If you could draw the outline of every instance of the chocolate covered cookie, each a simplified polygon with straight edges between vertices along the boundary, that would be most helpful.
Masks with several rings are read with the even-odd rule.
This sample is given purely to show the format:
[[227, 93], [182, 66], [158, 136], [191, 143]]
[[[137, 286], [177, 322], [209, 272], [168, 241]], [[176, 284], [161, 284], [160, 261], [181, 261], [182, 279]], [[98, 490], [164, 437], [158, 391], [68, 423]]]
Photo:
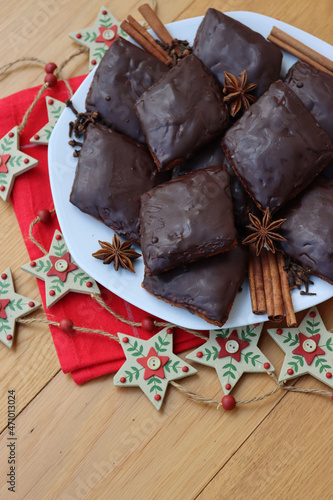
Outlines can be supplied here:
[[167, 174], [158, 172], [146, 147], [104, 126], [89, 124], [80, 154], [70, 197], [70, 201], [82, 211], [91, 215], [113, 229], [120, 235], [128, 238], [139, 243], [139, 223], [140, 197], [143, 193], [169, 178]]
[[175, 306], [186, 309], [215, 325], [222, 326], [226, 321], [240, 285], [244, 279], [247, 266], [247, 249], [241, 246], [237, 247], [227, 252], [164, 273], [158, 276], [150, 276], [146, 274], [142, 285], [149, 293]]
[[182, 60], [156, 84], [144, 93], [138, 100], [136, 105], [137, 111], [148, 146], [159, 170], [169, 169], [184, 161], [215, 138], [222, 135], [229, 125], [229, 113], [223, 101], [223, 97], [215, 78], [196, 56], [190, 55]]
[[98, 111], [98, 119], [101, 123], [129, 136], [137, 141], [144, 142], [144, 138], [134, 105], [137, 99], [149, 88], [170, 70], [167, 66], [151, 55], [119, 36], [106, 52], [96, 71], [86, 99], [86, 111]]
[[247, 81], [258, 85], [252, 95], [258, 97], [264, 93], [275, 80], [279, 79], [282, 58], [282, 54], [279, 48], [267, 40], [260, 34], [236, 20], [211, 7], [207, 12], [198, 29], [193, 49], [194, 54], [202, 60], [206, 67], [210, 69], [219, 81], [223, 85], [225, 71], [230, 73], [237, 77], [243, 70], [247, 71]]
[[222, 146], [227, 157], [244, 186], [259, 208], [263, 211], [268, 207], [272, 213], [278, 210], [288, 201], [304, 189], [323, 169], [333, 159], [333, 146], [328, 135], [321, 127], [294, 92], [280, 80], [271, 85], [269, 89], [227, 132], [222, 141]]
[[140, 214], [141, 224], [140, 231], [142, 252], [146, 269], [149, 274], [158, 274], [187, 263], [229, 250], [236, 245], [236, 231], [234, 225], [231, 196], [229, 185], [229, 176], [222, 166], [216, 166], [190, 173], [159, 186], [144, 194], [141, 198], [141, 210]]

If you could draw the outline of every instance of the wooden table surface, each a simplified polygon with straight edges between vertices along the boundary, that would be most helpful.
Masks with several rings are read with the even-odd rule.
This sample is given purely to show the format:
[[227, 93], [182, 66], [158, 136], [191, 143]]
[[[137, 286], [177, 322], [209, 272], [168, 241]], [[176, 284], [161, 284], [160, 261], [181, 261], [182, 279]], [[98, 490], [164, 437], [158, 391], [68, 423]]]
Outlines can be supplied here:
[[[280, 393], [262, 402], [242, 407], [232, 412], [224, 412], [190, 402], [170, 386], [163, 410], [157, 412], [139, 389], [116, 390], [112, 383], [112, 376], [106, 376], [79, 387], [61, 371], [48, 327], [19, 325], [16, 349], [11, 352], [1, 344], [0, 353], [0, 498], [67, 500], [74, 499], [192, 499], [323, 498], [332, 498], [333, 492], [331, 437], [333, 406], [328, 399], [315, 395]], [[0, 28], [2, 43], [0, 49], [1, 65], [21, 56], [34, 56], [58, 63], [77, 48], [68, 36], [70, 32], [93, 24], [101, 5], [97, 0], [40, 0], [19, 0], [14, 4], [2, 0]], [[280, 19], [333, 44], [332, 17], [332, 0], [243, 0], [216, 1], [212, 0], [159, 0], [158, 13], [164, 23], [205, 14], [209, 6], [225, 11], [249, 10]], [[1, 222], [0, 229], [1, 269], [12, 268], [18, 293], [40, 301], [35, 279], [19, 269], [29, 258], [11, 204], [0, 203]], [[17, 495], [7, 491], [8, 455], [7, 392], [13, 388], [17, 395]], [[27, 66], [25, 71], [11, 71], [6, 78], [0, 78], [1, 97], [41, 83], [44, 76], [41, 70]], [[186, 387], [213, 398], [221, 398], [221, 387], [214, 370], [200, 366], [200, 375], [183, 380]], [[268, 392], [274, 386], [268, 376], [254, 374], [244, 376], [237, 386], [235, 396], [242, 399]], [[142, 2], [125, 0], [105, 4], [120, 21], [130, 14], [140, 18], [136, 9]], [[264, 334], [260, 346], [279, 371], [283, 358], [281, 350]], [[80, 56], [64, 70], [67, 77], [87, 73], [87, 56]], [[333, 299], [320, 305], [319, 309], [328, 329], [333, 329]], [[323, 384], [306, 375], [295, 383], [300, 387], [324, 388]], [[297, 315], [300, 322], [304, 312]]]

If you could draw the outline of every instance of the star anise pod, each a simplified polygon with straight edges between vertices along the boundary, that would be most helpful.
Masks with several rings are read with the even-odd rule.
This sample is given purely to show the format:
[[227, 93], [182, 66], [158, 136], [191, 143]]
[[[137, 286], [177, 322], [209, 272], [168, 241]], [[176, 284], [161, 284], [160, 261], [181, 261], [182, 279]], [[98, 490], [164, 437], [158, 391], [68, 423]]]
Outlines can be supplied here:
[[237, 79], [231, 74], [225, 71], [224, 74], [224, 85], [223, 92], [225, 95], [223, 99], [229, 106], [231, 116], [234, 117], [242, 109], [246, 110], [250, 107], [251, 103], [254, 103], [257, 99], [249, 93], [254, 90], [257, 86], [257, 84], [247, 83], [247, 74], [246, 69], [239, 74]]
[[264, 213], [263, 217], [262, 222], [253, 214], [248, 214], [252, 225], [245, 226], [254, 233], [245, 238], [242, 243], [245, 245], [254, 243], [256, 247], [256, 255], [259, 255], [264, 245], [273, 253], [275, 253], [275, 249], [273, 240], [278, 241], [285, 241], [284, 237], [274, 231], [279, 229], [286, 220], [287, 219], [280, 219], [272, 222], [272, 219], [269, 208], [267, 208]]
[[98, 259], [103, 260], [103, 264], [110, 264], [113, 262], [115, 271], [118, 271], [119, 267], [121, 267], [135, 273], [135, 271], [132, 264], [132, 260], [136, 259], [142, 255], [131, 249], [132, 243], [130, 242], [124, 242], [120, 244], [120, 241], [116, 234], [113, 237], [112, 244], [107, 242], [98, 241], [101, 247], [102, 248], [91, 255]]

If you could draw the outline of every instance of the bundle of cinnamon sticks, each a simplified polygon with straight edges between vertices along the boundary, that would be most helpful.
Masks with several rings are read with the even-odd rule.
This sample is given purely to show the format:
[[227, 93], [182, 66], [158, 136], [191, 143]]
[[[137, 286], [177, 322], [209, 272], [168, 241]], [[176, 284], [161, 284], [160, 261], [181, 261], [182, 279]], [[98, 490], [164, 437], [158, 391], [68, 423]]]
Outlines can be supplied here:
[[270, 35], [268, 36], [268, 40], [299, 59], [311, 65], [316, 68], [329, 74], [333, 75], [333, 62], [321, 54], [315, 51], [304, 44], [278, 28], [274, 26], [271, 31]]
[[249, 271], [249, 283], [252, 307], [253, 314], [263, 314], [267, 313], [269, 321], [281, 321], [286, 317], [287, 327], [296, 327], [297, 324], [291, 297], [287, 273], [284, 269], [285, 263], [282, 253], [273, 253], [263, 248], [259, 256], [256, 255], [255, 244], [250, 244]]

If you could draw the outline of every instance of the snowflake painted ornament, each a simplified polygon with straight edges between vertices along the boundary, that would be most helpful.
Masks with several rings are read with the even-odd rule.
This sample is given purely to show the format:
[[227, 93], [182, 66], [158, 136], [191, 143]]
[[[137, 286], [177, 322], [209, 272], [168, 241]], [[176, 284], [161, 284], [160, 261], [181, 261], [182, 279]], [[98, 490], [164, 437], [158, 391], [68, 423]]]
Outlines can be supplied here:
[[158, 411], [161, 407], [169, 381], [179, 379], [196, 373], [198, 371], [173, 353], [173, 330], [170, 328], [165, 328], [146, 341], [138, 338], [118, 333], [119, 338], [126, 357], [126, 361], [114, 377], [114, 385], [119, 386], [139, 386]]
[[71, 256], [61, 233], [57, 229], [54, 234], [49, 253], [45, 256], [22, 266], [23, 270], [45, 281], [46, 304], [48, 309], [69, 292], [74, 292], [90, 294], [92, 293], [101, 294], [96, 282], [77, 265]]
[[0, 196], [4, 201], [8, 201], [16, 178], [19, 175], [29, 170], [38, 165], [39, 162], [35, 159], [20, 151], [20, 145], [18, 128], [16, 125], [12, 130], [0, 139]]
[[66, 104], [56, 99], [48, 97], [47, 95], [46, 99], [45, 97], [47, 109], [48, 119], [48, 123], [37, 132], [30, 140], [31, 143], [35, 143], [39, 144], [48, 145], [49, 140], [52, 132], [61, 114], [66, 107]]
[[333, 335], [325, 327], [317, 308], [313, 307], [309, 311], [301, 323], [298, 328], [271, 329], [267, 330], [270, 335], [286, 354], [280, 374], [279, 381], [287, 380], [295, 378], [301, 375], [310, 374], [325, 384], [333, 388]]
[[16, 320], [29, 314], [41, 306], [40, 303], [25, 297], [16, 293], [15, 292], [13, 280], [10, 268], [7, 268], [0, 276], [0, 341], [8, 347], [11, 348], [13, 344]]
[[244, 373], [255, 372], [262, 372], [266, 373], [275, 371], [273, 366], [262, 353], [257, 346], [258, 341], [263, 327], [263, 323], [232, 329], [226, 329], [210, 331], [207, 342], [186, 356], [187, 359], [215, 368], [223, 390], [225, 394], [229, 394]]
[[118, 37], [128, 38], [128, 36], [120, 27], [120, 22], [104, 7], [102, 7], [95, 22], [94, 26], [73, 32], [69, 35], [74, 41], [84, 46], [89, 48], [89, 68], [91, 71], [102, 58], [105, 52]]

